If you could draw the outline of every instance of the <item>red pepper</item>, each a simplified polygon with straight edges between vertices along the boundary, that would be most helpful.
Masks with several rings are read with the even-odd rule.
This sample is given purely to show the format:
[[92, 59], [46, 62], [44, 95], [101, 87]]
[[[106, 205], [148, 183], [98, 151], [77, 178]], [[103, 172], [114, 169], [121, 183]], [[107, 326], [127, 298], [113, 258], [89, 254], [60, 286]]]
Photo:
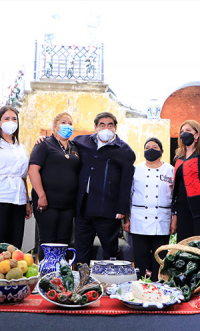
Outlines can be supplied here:
[[58, 295], [58, 293], [54, 290], [50, 290], [47, 292], [47, 296], [50, 300], [54, 301], [57, 301]]
[[85, 295], [88, 297], [88, 302], [94, 301], [98, 299], [99, 295], [98, 292], [97, 292], [93, 290], [91, 291], [90, 291], [84, 294]]
[[51, 283], [57, 287], [61, 292], [66, 294], [66, 291], [61, 281], [58, 277], [54, 277], [51, 281]]

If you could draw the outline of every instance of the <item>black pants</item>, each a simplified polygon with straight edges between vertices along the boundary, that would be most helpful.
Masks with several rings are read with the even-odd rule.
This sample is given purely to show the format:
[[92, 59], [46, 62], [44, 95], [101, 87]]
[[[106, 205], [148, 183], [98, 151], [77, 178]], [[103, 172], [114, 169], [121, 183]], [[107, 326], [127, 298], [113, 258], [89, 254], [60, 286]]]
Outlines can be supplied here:
[[17, 205], [10, 203], [0, 203], [0, 241], [1, 243], [5, 242], [13, 245], [19, 249], [21, 249], [22, 245], [24, 230], [26, 211], [26, 205]]
[[177, 214], [177, 242], [178, 242], [189, 237], [195, 236], [199, 236], [200, 234], [200, 217], [194, 218], [192, 215], [191, 211], [190, 211], [188, 203], [187, 202], [184, 204], [178, 205]]
[[[146, 269], [152, 272], [152, 277], [150, 278], [154, 281], [158, 281], [158, 277], [159, 265], [155, 259], [154, 254], [156, 250], [156, 249], [162, 245], [167, 245], [169, 242], [169, 235], [156, 235], [152, 236], [148, 235], [144, 235], [132, 234], [133, 246], [134, 257], [134, 261], [135, 267], [140, 269], [140, 276], [145, 276]], [[166, 255], [167, 251], [164, 251], [158, 254], [163, 259]]]
[[86, 263], [89, 265], [91, 257], [94, 239], [96, 234], [97, 234], [101, 243], [103, 251], [103, 259], [108, 259], [111, 257], [116, 257], [119, 255], [118, 240], [120, 226], [121, 220], [111, 218], [85, 217], [77, 216], [75, 223], [75, 245], [77, 252], [77, 262]]
[[[56, 209], [48, 207], [45, 211], [41, 212], [37, 211], [37, 207], [34, 203], [33, 211], [34, 209], [34, 215], [36, 219], [38, 231], [39, 240], [39, 244], [46, 243], [58, 243], [69, 244], [72, 233], [74, 213], [74, 209]], [[39, 247], [38, 254], [39, 260], [42, 260], [44, 256], [43, 251], [41, 247]]]

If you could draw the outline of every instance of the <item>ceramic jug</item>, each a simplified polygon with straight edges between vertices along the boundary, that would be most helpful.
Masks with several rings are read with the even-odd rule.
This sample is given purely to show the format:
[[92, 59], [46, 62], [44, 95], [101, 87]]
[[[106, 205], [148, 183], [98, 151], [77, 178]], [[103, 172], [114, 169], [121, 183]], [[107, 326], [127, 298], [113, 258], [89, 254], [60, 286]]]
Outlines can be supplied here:
[[69, 245], [65, 244], [64, 244], [44, 243], [46, 244], [41, 244], [41, 246], [44, 252], [44, 258], [39, 264], [39, 269], [40, 275], [41, 277], [48, 273], [55, 271], [59, 271], [60, 267], [60, 263], [63, 259], [66, 263], [66, 255], [67, 251], [73, 251], [74, 253], [72, 260], [71, 259], [69, 264], [69, 262], [67, 263], [71, 266], [74, 262], [76, 258], [76, 250], [73, 248], [69, 248]]

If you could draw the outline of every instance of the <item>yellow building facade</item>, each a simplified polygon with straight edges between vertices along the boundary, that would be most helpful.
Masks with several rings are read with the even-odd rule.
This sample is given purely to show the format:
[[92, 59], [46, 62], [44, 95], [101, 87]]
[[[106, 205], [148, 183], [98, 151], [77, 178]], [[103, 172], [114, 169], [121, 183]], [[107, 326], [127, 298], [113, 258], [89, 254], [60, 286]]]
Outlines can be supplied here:
[[94, 119], [97, 114], [104, 111], [112, 112], [117, 117], [118, 123], [117, 132], [121, 139], [129, 144], [136, 154], [136, 163], [144, 161], [143, 150], [145, 140], [153, 135], [162, 141], [164, 149], [163, 160], [170, 163], [170, 120], [164, 119], [147, 119], [146, 115], [130, 109], [119, 102], [109, 90], [108, 85], [101, 83], [79, 83], [47, 81], [31, 82], [32, 91], [27, 94], [20, 110], [20, 142], [24, 144], [30, 154], [35, 142], [36, 138], [45, 132], [48, 133], [52, 130], [52, 119], [59, 113], [65, 111], [71, 114], [73, 120], [74, 134], [84, 134], [94, 132]]

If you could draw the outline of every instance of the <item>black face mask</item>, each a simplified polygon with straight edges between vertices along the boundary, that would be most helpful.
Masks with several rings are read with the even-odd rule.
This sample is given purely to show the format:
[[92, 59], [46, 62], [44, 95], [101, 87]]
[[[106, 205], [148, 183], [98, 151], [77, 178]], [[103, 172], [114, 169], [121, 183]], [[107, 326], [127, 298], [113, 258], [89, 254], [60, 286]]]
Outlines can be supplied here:
[[154, 161], [158, 159], [158, 158], [162, 156], [162, 154], [160, 150], [156, 150], [152, 148], [151, 149], [144, 151], [144, 155], [145, 159], [147, 159], [149, 161]]
[[194, 141], [194, 137], [192, 133], [188, 132], [182, 132], [180, 136], [181, 142], [182, 140], [183, 145], [188, 146], [190, 146]]

